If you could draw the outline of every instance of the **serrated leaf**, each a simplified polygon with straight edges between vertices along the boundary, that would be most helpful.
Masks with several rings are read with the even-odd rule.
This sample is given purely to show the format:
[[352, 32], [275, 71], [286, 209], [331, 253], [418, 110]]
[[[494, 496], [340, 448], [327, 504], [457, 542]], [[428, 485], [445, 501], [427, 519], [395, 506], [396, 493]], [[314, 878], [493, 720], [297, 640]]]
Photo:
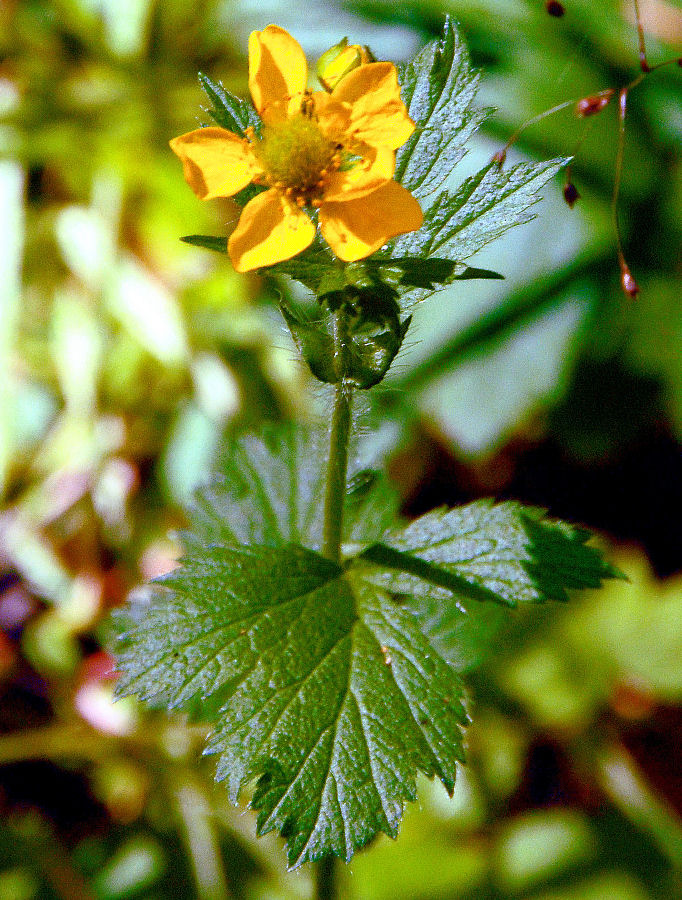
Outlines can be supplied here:
[[365, 267], [374, 272], [388, 285], [397, 288], [408, 288], [417, 287], [435, 291], [438, 285], [445, 286], [455, 280], [494, 279], [503, 279], [504, 276], [491, 270], [470, 267], [463, 263], [448, 259], [433, 257], [427, 259], [409, 258], [391, 258], [383, 261], [380, 257], [367, 260]]
[[373, 581], [392, 591], [430, 599], [476, 601], [492, 601], [514, 607], [520, 603], [569, 600], [567, 590], [600, 587], [604, 579], [620, 575], [603, 558], [598, 549], [587, 545], [590, 533], [560, 521], [545, 518], [544, 511], [510, 502], [495, 505], [490, 501], [478, 501], [470, 505], [450, 510], [436, 510], [421, 517], [404, 528], [389, 532], [380, 543], [369, 548], [361, 555], [385, 570], [376, 572]]
[[[482, 277], [477, 269], [467, 270], [464, 261], [513, 226], [530, 220], [529, 208], [539, 199], [537, 192], [566, 161], [558, 160], [503, 169], [495, 161], [467, 180], [455, 191], [440, 189], [466, 151], [465, 145], [490, 111], [473, 109], [479, 76], [471, 70], [466, 50], [451, 19], [447, 17], [442, 37], [428, 45], [402, 72], [402, 96], [417, 127], [414, 134], [398, 153], [395, 177], [419, 199], [424, 210], [424, 223], [420, 229], [400, 236], [389, 249], [391, 258], [414, 258], [429, 262], [433, 258], [450, 261], [455, 267], [453, 277]], [[403, 306], [426, 297], [438, 288], [434, 279], [426, 284], [404, 284], [401, 293]]]
[[447, 16], [442, 37], [430, 43], [401, 72], [401, 95], [416, 126], [415, 133], [398, 152], [395, 177], [420, 200], [440, 188], [455, 166], [466, 153], [466, 144], [489, 112], [472, 108], [478, 86], [479, 76], [471, 71], [467, 51], [451, 19]]
[[[392, 255], [400, 257], [417, 257], [428, 259], [433, 256], [462, 262], [512, 227], [532, 220], [531, 208], [539, 199], [539, 191], [568, 160], [556, 159], [541, 163], [522, 163], [505, 170], [494, 161], [465, 181], [454, 194], [444, 190], [425, 211], [423, 226], [417, 231], [401, 236], [394, 245]], [[405, 295], [413, 299], [421, 299], [426, 293], [417, 289]]]
[[[209, 485], [198, 491], [191, 511], [192, 531], [183, 536], [191, 546], [212, 543], [278, 545], [294, 543], [316, 550], [320, 548], [323, 527], [322, 500], [324, 496], [329, 439], [327, 427], [305, 427], [291, 423], [265, 427], [260, 436], [246, 435], [231, 441], [221, 459], [219, 476]], [[384, 477], [355, 468], [355, 455], [352, 451], [349, 472], [349, 489], [344, 517], [345, 539], [354, 543], [377, 540], [395, 517], [398, 503], [396, 493], [387, 485]], [[371, 518], [366, 518], [367, 510], [375, 510]], [[375, 509], [383, 504], [381, 515]]]
[[225, 89], [220, 82], [216, 82], [203, 73], [199, 73], [198, 78], [212, 105], [208, 112], [218, 125], [243, 137], [248, 127], [259, 129], [261, 124], [259, 116], [251, 103], [235, 96]]
[[174, 709], [218, 692], [224, 704], [207, 751], [218, 755], [217, 777], [226, 781], [231, 799], [236, 800], [247, 781], [259, 779], [252, 804], [258, 811], [258, 831], [262, 834], [277, 828], [287, 839], [289, 864], [296, 865], [333, 853], [347, 860], [379, 831], [395, 836], [405, 801], [415, 799], [417, 771], [438, 776], [450, 792], [463, 754], [460, 726], [466, 723], [459, 677], [421, 633], [416, 618], [382, 589], [367, 581], [360, 563], [347, 573], [317, 554], [292, 545], [285, 547], [211, 547], [197, 550], [169, 575], [149, 605], [136, 611], [134, 627], [121, 638], [119, 695], [133, 694]]

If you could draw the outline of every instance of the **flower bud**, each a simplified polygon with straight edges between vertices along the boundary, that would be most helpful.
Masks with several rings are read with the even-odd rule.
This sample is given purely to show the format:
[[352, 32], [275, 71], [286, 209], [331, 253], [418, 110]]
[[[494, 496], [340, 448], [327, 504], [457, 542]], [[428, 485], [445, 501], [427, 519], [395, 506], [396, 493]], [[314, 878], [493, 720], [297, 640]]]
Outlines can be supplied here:
[[640, 291], [639, 287], [626, 264], [622, 260], [621, 265], [621, 285], [624, 293], [632, 299], [636, 298]]
[[578, 199], [580, 199], [580, 195], [576, 187], [572, 182], [568, 181], [564, 186], [563, 191], [564, 200], [571, 209], [573, 208]]
[[576, 106], [576, 113], [578, 117], [585, 118], [599, 113], [609, 102], [614, 93], [614, 89], [607, 89], [597, 94], [586, 97], [580, 100]]
[[331, 92], [344, 77], [358, 67], [373, 61], [373, 57], [367, 47], [355, 44], [350, 46], [345, 36], [340, 42], [329, 49], [319, 59], [317, 65], [317, 74], [320, 82], [327, 92]]

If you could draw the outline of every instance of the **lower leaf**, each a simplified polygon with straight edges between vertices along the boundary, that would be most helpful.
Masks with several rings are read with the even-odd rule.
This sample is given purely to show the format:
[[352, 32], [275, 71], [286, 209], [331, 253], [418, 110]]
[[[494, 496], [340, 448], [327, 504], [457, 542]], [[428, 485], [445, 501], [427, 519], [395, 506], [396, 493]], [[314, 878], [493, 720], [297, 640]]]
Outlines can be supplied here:
[[140, 609], [121, 641], [119, 695], [133, 693], [171, 708], [206, 703], [218, 692], [223, 702], [207, 752], [218, 755], [217, 778], [224, 780], [234, 801], [248, 781], [259, 779], [252, 805], [259, 810], [258, 827], [260, 834], [277, 828], [287, 839], [289, 863], [294, 866], [333, 853], [347, 860], [379, 832], [396, 835], [404, 802], [415, 798], [417, 772], [438, 776], [450, 793], [453, 789], [457, 762], [463, 759], [461, 728], [466, 722], [460, 677], [423, 634], [414, 615], [389, 592], [369, 581], [360, 562], [347, 572], [312, 551], [291, 545], [284, 547], [197, 547], [181, 567], [166, 578], [149, 605]]

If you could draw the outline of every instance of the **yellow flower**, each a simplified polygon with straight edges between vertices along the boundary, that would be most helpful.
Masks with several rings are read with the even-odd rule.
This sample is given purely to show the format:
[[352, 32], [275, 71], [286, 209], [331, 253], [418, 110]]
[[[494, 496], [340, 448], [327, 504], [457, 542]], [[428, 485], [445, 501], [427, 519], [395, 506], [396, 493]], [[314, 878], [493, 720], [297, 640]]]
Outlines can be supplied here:
[[252, 33], [249, 40], [249, 89], [263, 126], [259, 134], [249, 128], [244, 138], [218, 126], [196, 130], [170, 141], [172, 150], [181, 158], [187, 182], [200, 199], [232, 196], [253, 182], [268, 188], [247, 203], [227, 246], [234, 267], [242, 273], [296, 256], [313, 242], [316, 232], [315, 217], [325, 240], [339, 259], [349, 262], [367, 257], [396, 235], [420, 228], [423, 214], [415, 198], [394, 180], [395, 152], [415, 130], [402, 101], [395, 66], [387, 61], [362, 65], [345, 75], [330, 93], [306, 90], [308, 71], [303, 49], [285, 30], [273, 25]]

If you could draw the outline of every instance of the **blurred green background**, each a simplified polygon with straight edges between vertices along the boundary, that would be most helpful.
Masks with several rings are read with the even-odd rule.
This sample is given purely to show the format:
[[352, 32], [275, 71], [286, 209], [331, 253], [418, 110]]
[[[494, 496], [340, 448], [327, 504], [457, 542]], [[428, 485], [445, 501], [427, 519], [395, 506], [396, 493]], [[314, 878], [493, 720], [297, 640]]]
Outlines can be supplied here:
[[[306, 898], [312, 889], [308, 870], [287, 873], [279, 839], [255, 840], [253, 815], [230, 807], [200, 756], [203, 730], [111, 698], [111, 661], [104, 650], [109, 610], [176, 559], [184, 504], [217, 463], [225, 435], [273, 419], [304, 420], [327, 404], [301, 365], [279, 315], [274, 292], [291, 288], [233, 273], [227, 259], [178, 243], [181, 234], [225, 234], [237, 213], [228, 200], [201, 204], [185, 184], [167, 140], [205, 121], [196, 73], [201, 70], [245, 95], [248, 32], [274, 21], [290, 30], [313, 59], [342, 37], [370, 45], [378, 57], [404, 61], [440, 30], [445, 12], [455, 15], [483, 77], [480, 104], [498, 108], [453, 176], [455, 183], [488, 160], [524, 120], [564, 100], [625, 84], [638, 73], [637, 40], [630, 0], [565, 0], [566, 16], [552, 19], [541, 0], [488, 0], [272, 3], [226, 0], [3, 0], [0, 13], [0, 880], [2, 900]], [[462, 771], [453, 802], [426, 780], [396, 843], [382, 838], [342, 871], [343, 898], [521, 900], [668, 900], [682, 896], [682, 548], [680, 543], [682, 404], [682, 71], [673, 65], [650, 76], [630, 97], [620, 213], [627, 259], [642, 291], [634, 303], [621, 294], [610, 207], [617, 139], [616, 109], [596, 117], [574, 163], [573, 178], [582, 198], [572, 211], [564, 204], [560, 179], [546, 189], [536, 220], [477, 255], [474, 264], [504, 272], [505, 282], [462, 282], [422, 304], [390, 379], [375, 393], [374, 431], [395, 450], [389, 464], [408, 514], [485, 495], [520, 498], [598, 530], [609, 555], [632, 578], [562, 607], [527, 610], [506, 619], [495, 645], [463, 659], [474, 723], [468, 733], [470, 765]], [[527, 130], [509, 159], [572, 155], [585, 127], [569, 110]], [[651, 64], [682, 53], [682, 2], [641, 0]]]

